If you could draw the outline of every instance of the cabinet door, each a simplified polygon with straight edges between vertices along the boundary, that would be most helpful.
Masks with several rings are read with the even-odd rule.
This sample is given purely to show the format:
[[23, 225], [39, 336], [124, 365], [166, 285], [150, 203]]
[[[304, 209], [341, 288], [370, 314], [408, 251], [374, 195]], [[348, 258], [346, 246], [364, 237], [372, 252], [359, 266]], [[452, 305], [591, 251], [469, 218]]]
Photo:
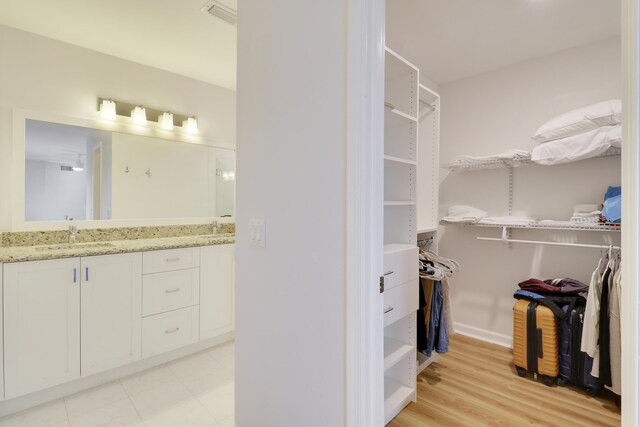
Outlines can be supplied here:
[[201, 248], [200, 277], [200, 340], [206, 339], [233, 330], [234, 302], [234, 255], [235, 249], [234, 245], [215, 245]]
[[40, 390], [78, 378], [80, 374], [80, 282], [79, 271], [80, 263], [78, 258], [4, 264], [4, 286], [5, 392], [6, 398], [11, 398]]
[[141, 359], [141, 308], [142, 278], [142, 253], [123, 254], [86, 257], [81, 258], [81, 276], [82, 280], [81, 299], [82, 341], [82, 376], [86, 376], [130, 363]]

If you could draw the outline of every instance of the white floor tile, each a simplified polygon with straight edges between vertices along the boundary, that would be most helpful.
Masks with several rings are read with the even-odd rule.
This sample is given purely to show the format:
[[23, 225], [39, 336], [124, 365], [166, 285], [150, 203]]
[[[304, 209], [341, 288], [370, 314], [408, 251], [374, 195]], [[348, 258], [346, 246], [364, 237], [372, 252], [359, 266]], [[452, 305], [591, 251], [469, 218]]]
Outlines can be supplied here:
[[206, 352], [215, 360], [231, 372], [233, 373], [235, 370], [235, 343], [231, 342], [212, 348]]
[[229, 418], [227, 418], [218, 422], [218, 423], [220, 426], [221, 427], [235, 427], [235, 418], [233, 417]]
[[56, 427], [68, 425], [68, 419], [63, 399], [48, 403], [14, 414], [0, 418], [0, 427]]
[[130, 400], [128, 398], [115, 402], [91, 411], [78, 414], [73, 416], [69, 414], [71, 427], [144, 427], [143, 423]]
[[204, 372], [199, 374], [195, 374], [178, 378], [187, 388], [191, 393], [197, 396], [211, 392], [225, 392], [229, 387], [233, 387], [234, 381], [234, 377], [232, 373], [221, 367], [216, 371], [210, 372]]
[[197, 397], [200, 402], [209, 413], [217, 420], [224, 420], [233, 417], [235, 412], [234, 394], [223, 394], [212, 392]]
[[145, 427], [219, 427], [219, 425], [213, 416], [206, 411], [197, 401], [191, 400], [179, 406], [173, 406], [157, 412], [151, 416], [144, 418]]
[[116, 381], [111, 383], [100, 386], [94, 388], [65, 398], [65, 402], [68, 415], [71, 418], [82, 413], [94, 410], [110, 404], [129, 398], [120, 382]]
[[174, 374], [180, 378], [204, 373], [217, 372], [224, 370], [223, 366], [213, 359], [205, 352], [201, 352], [194, 355], [186, 357], [170, 363], [167, 365], [174, 373]]
[[165, 364], [142, 372], [123, 379], [120, 381], [125, 390], [129, 395], [157, 387], [162, 384], [176, 380], [176, 376]]
[[136, 409], [145, 423], [158, 413], [166, 412], [174, 408], [180, 407], [190, 402], [194, 401], [194, 397], [183, 384], [176, 380], [164, 383], [152, 388], [129, 395]]

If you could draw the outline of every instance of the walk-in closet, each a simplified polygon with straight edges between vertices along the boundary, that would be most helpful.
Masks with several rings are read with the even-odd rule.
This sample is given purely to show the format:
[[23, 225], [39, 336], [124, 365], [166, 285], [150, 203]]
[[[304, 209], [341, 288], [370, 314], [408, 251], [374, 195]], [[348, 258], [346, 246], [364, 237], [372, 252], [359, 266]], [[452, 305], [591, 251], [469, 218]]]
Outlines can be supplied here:
[[385, 423], [393, 427], [443, 425], [620, 425], [623, 339], [621, 333], [625, 281], [622, 275], [621, 163], [625, 121], [622, 115], [623, 82], [621, 36], [621, 4], [617, 1], [481, 1], [390, 0], [386, 1], [384, 147], [384, 275], [381, 279], [384, 304], [384, 359]]

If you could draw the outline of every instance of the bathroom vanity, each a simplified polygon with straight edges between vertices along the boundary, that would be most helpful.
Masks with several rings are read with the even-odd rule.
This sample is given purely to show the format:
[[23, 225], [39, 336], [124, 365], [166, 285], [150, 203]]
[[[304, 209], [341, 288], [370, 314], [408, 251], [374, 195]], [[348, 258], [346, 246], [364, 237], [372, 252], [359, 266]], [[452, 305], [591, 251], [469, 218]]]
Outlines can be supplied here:
[[[234, 258], [234, 237], [232, 225], [227, 225], [226, 233], [197, 234], [203, 226], [147, 227], [105, 230], [81, 230], [76, 244], [61, 242], [64, 232], [20, 233], [1, 233], [0, 250], [1, 281], [3, 288], [0, 320], [3, 331], [4, 377], [4, 399], [23, 398], [20, 405], [29, 406], [54, 395], [62, 395], [121, 377], [233, 338]], [[138, 238], [117, 240], [107, 239], [128, 234]]]

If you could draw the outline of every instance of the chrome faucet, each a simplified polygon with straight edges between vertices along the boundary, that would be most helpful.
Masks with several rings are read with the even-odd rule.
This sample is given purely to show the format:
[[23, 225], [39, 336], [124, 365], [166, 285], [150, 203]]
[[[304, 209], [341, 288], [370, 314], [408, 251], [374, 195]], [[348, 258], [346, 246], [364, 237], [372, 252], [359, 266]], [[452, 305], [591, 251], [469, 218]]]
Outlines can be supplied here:
[[69, 228], [69, 241], [70, 243], [74, 243], [76, 242], [77, 228], [75, 225], [70, 225]]

